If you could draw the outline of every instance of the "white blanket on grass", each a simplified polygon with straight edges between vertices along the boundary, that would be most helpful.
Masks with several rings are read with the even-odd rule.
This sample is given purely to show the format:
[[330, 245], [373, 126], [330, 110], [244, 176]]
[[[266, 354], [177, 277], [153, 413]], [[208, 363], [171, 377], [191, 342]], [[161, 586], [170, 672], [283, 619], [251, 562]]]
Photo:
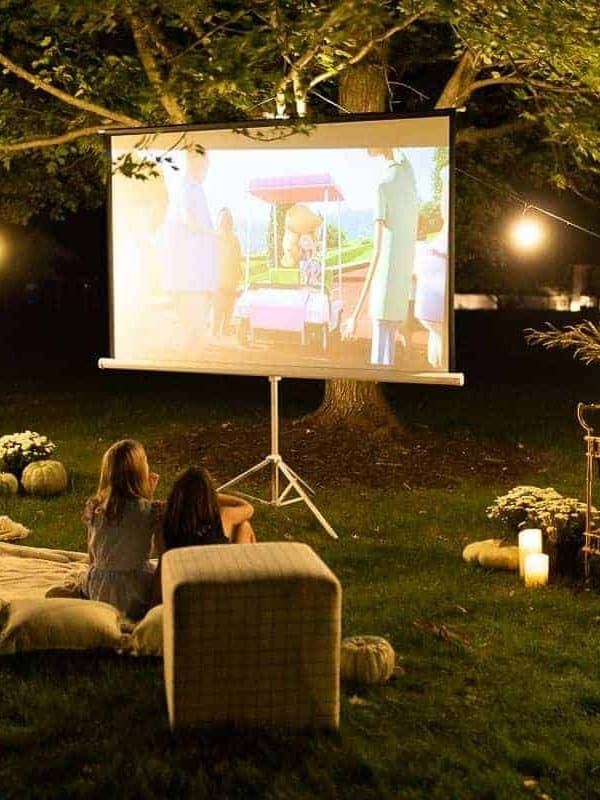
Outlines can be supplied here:
[[68, 581], [78, 581], [87, 569], [88, 557], [86, 553], [63, 550], [56, 550], [0, 543], [0, 599], [9, 600], [20, 598], [42, 598], [50, 587]]

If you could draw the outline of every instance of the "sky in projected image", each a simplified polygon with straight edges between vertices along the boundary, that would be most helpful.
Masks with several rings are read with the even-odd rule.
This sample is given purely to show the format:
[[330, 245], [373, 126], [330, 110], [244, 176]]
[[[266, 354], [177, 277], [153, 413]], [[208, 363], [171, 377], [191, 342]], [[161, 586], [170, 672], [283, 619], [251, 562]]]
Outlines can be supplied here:
[[[232, 213], [236, 229], [245, 226], [247, 222], [264, 225], [268, 222], [270, 211], [269, 204], [251, 195], [248, 190], [251, 179], [260, 178], [318, 174], [329, 174], [342, 195], [344, 209], [368, 212], [372, 211], [374, 189], [385, 174], [386, 166], [380, 159], [371, 157], [364, 147], [340, 150], [316, 150], [253, 151], [249, 157], [248, 151], [212, 149], [208, 154], [208, 166], [204, 187], [209, 206], [216, 213], [223, 207], [229, 208]], [[434, 188], [433, 162], [436, 148], [405, 148], [401, 150], [413, 165], [419, 198], [422, 203], [431, 200]], [[187, 152], [174, 152], [171, 162], [161, 167], [165, 182], [173, 195], [181, 191], [185, 181]], [[313, 202], [313, 206], [321, 213], [333, 213], [322, 208], [323, 203]], [[160, 151], [148, 151], [148, 156], [153, 160], [162, 155]]]
[[156, 176], [141, 181], [113, 172], [111, 195], [114, 357], [121, 360], [198, 365], [198, 370], [314, 377], [342, 376], [386, 380], [406, 380], [409, 373], [429, 371], [442, 375], [449, 367], [450, 282], [449, 235], [449, 119], [440, 117], [316, 125], [308, 136], [298, 134], [269, 141], [240, 135], [231, 130], [179, 133], [161, 132], [143, 139], [134, 134], [111, 138], [113, 164], [124, 157], [156, 163]]

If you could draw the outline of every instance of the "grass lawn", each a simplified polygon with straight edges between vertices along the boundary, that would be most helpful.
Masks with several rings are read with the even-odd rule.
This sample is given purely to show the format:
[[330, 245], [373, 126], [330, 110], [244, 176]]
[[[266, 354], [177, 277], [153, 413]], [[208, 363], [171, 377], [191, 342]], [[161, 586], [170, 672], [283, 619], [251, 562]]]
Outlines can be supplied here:
[[[332, 542], [300, 505], [278, 511], [259, 506], [255, 519], [260, 540], [292, 538], [309, 543], [339, 576], [344, 590], [343, 634], [372, 633], [388, 637], [398, 653], [399, 670], [391, 683], [371, 689], [344, 687], [339, 734], [238, 733], [220, 731], [172, 736], [168, 731], [161, 662], [99, 654], [34, 654], [0, 658], [0, 798], [278, 798], [504, 799], [529, 798], [564, 800], [600, 798], [600, 599], [597, 593], [555, 583], [542, 590], [526, 590], [514, 575], [488, 572], [460, 560], [464, 544], [499, 532], [485, 519], [485, 508], [495, 497], [517, 483], [552, 485], [563, 493], [584, 497], [584, 444], [573, 413], [576, 400], [598, 400], [594, 373], [566, 386], [475, 382], [462, 389], [398, 387], [390, 395], [412, 430], [405, 458], [409, 464], [422, 432], [447, 451], [468, 442], [473, 464], [461, 467], [451, 483], [395, 481], [392, 467], [386, 485], [369, 485], [370, 462], [363, 462], [365, 481], [329, 472], [318, 483], [317, 504], [339, 533], [340, 542]], [[33, 429], [51, 436], [71, 474], [70, 490], [59, 498], [44, 500], [21, 497], [2, 503], [1, 510], [34, 530], [26, 544], [84, 549], [85, 536], [78, 514], [95, 484], [100, 456], [110, 441], [132, 435], [146, 443], [152, 466], [161, 473], [160, 491], [163, 497], [177, 470], [195, 452], [223, 481], [247, 464], [231, 463], [229, 472], [202, 447], [203, 435], [223, 438], [267, 415], [266, 380], [94, 372], [75, 380], [50, 371], [34, 380], [16, 377], [6, 382], [0, 406], [0, 433]], [[283, 381], [281, 413], [290, 418], [304, 413], [318, 401], [316, 384]], [[492, 475], [479, 469], [491, 445], [507, 455], [506, 466]], [[467, 645], [438, 636], [434, 627], [443, 623], [462, 637]], [[531, 453], [531, 461], [513, 474], [510, 453]], [[183, 440], [197, 448], [180, 457], [176, 449]], [[266, 438], [255, 455], [266, 455]], [[285, 434], [280, 449], [287, 458]]]

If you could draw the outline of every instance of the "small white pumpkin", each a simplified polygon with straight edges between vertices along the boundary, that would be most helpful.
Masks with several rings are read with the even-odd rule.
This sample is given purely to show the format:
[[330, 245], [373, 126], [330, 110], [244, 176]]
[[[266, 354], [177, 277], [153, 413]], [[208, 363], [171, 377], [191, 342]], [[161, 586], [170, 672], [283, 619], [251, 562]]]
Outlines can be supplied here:
[[500, 546], [493, 544], [486, 544], [479, 550], [478, 561], [482, 567], [496, 569], [511, 571], [517, 571], [519, 563], [519, 548], [516, 546]]
[[23, 471], [21, 479], [24, 490], [31, 494], [45, 496], [49, 496], [61, 493], [67, 488], [67, 473], [65, 468], [61, 462], [52, 460], [42, 460], [33, 462], [26, 466]]
[[487, 540], [477, 541], [469, 544], [463, 549], [462, 558], [467, 562], [478, 562], [480, 550], [484, 547], [490, 545], [499, 546], [501, 541], [500, 539], [489, 539]]
[[373, 684], [384, 683], [392, 676], [395, 666], [395, 653], [391, 643], [382, 637], [374, 636], [354, 636], [342, 640], [340, 670], [342, 680], [354, 683], [365, 684]]
[[0, 496], [8, 496], [17, 494], [19, 485], [16, 476], [7, 472], [0, 472]]

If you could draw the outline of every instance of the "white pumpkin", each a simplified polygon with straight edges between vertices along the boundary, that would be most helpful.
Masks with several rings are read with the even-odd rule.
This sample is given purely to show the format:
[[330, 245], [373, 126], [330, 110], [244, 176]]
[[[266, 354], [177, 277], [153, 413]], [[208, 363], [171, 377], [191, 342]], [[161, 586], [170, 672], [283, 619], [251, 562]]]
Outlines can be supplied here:
[[343, 640], [341, 646], [341, 654], [340, 669], [341, 679], [349, 682], [363, 684], [375, 684], [384, 683], [392, 676], [395, 666], [395, 653], [393, 647], [386, 639], [376, 636], [353, 636]]
[[501, 539], [489, 539], [487, 540], [479, 541], [470, 543], [463, 549], [462, 556], [466, 562], [478, 562], [479, 554], [481, 550], [484, 546], [492, 545], [499, 546]]
[[503, 546], [503, 539], [489, 539], [481, 541], [474, 542], [466, 546], [463, 550], [462, 556], [465, 561], [476, 563], [483, 567], [503, 570], [514, 571], [518, 569], [518, 546]]
[[52, 460], [41, 460], [30, 463], [23, 471], [21, 479], [24, 490], [31, 494], [45, 496], [49, 496], [61, 493], [67, 488], [68, 479], [66, 470], [64, 466], [61, 462]]
[[519, 548], [516, 546], [499, 546], [495, 544], [484, 544], [479, 551], [478, 560], [479, 564], [483, 567], [511, 571], [517, 571], [519, 563]]
[[17, 494], [19, 485], [18, 480], [12, 473], [0, 472], [0, 496], [14, 495]]

